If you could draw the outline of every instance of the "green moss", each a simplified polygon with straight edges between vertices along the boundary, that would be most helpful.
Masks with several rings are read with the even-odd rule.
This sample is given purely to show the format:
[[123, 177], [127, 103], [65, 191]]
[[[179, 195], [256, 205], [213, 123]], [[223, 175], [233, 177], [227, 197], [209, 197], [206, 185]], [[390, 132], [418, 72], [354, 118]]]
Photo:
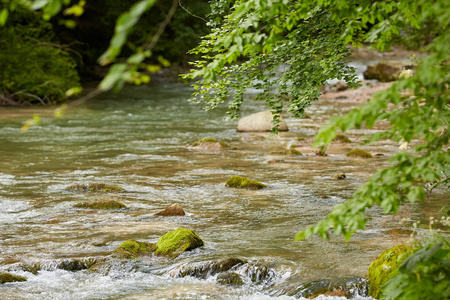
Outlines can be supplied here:
[[175, 230], [170, 232], [160, 237], [156, 245], [157, 249], [156, 248], [155, 254], [160, 255], [166, 255], [174, 258], [181, 254], [182, 252], [192, 250], [196, 248], [204, 245], [204, 243], [197, 234], [193, 231], [189, 229], [183, 228], [179, 228]]
[[140, 256], [148, 254], [156, 250], [156, 245], [151, 243], [141, 242], [140, 242], [133, 240], [128, 240], [124, 242], [123, 242], [118, 248], [113, 251], [113, 255], [118, 257], [121, 258], [136, 258]]
[[125, 192], [125, 189], [122, 188], [116, 185], [108, 185], [101, 183], [91, 183], [89, 184], [77, 184], [66, 187], [65, 189], [70, 191], [79, 192], [97, 192], [112, 193], [116, 193]]
[[332, 140], [334, 141], [344, 143], [349, 143], [353, 142], [346, 136], [341, 134], [339, 134]]
[[267, 186], [257, 181], [245, 178], [246, 177], [237, 176], [233, 176], [226, 182], [226, 186], [229, 187], [247, 189], [253, 189], [251, 190], [261, 189], [267, 187]]
[[381, 289], [382, 285], [386, 282], [398, 272], [398, 268], [401, 263], [408, 257], [413, 253], [413, 247], [406, 245], [399, 245], [394, 247], [393, 247], [386, 250], [379, 255], [377, 259], [373, 261], [369, 267], [368, 271], [369, 285], [369, 296], [373, 297], [378, 299], [381, 295]]
[[6, 273], [0, 273], [0, 284], [11, 282], [17, 282], [24, 281], [28, 280], [24, 277], [22, 276], [15, 275], [8, 273], [4, 272]]
[[227, 144], [216, 139], [210, 138], [205, 138], [200, 140], [199, 140], [190, 145], [193, 147], [198, 147], [204, 145], [202, 144], [210, 143], [212, 144], [219, 143], [221, 147], [225, 148], [229, 146]]
[[121, 202], [113, 200], [109, 200], [109, 201], [86, 202], [80, 203], [73, 206], [76, 208], [80, 208], [99, 209], [115, 209], [126, 208], [126, 206]]
[[346, 154], [346, 156], [353, 157], [370, 158], [372, 158], [372, 155], [369, 153], [363, 150], [357, 148], [357, 149], [352, 150]]

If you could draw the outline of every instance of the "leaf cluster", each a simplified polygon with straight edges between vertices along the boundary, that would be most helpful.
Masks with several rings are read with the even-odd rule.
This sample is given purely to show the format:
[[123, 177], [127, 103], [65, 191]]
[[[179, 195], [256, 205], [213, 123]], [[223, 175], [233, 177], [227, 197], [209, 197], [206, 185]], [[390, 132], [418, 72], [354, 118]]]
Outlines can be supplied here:
[[397, 274], [390, 279], [382, 288], [384, 299], [414, 300], [425, 299], [446, 299], [450, 298], [450, 250], [448, 250], [448, 242], [446, 246], [441, 243], [434, 245], [429, 245], [418, 250], [404, 261], [400, 266]]

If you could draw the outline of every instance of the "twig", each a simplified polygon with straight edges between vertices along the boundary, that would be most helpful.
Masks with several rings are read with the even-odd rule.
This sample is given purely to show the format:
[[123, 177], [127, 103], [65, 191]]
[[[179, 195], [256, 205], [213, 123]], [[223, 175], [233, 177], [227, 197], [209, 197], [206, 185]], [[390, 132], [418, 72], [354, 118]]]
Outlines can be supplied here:
[[157, 31], [150, 42], [151, 43], [146, 43], [143, 48], [146, 50], [151, 51], [156, 44], [159, 39], [165, 28], [170, 22], [176, 10], [177, 6], [177, 0], [173, 0], [172, 6], [163, 22], [160, 25]]
[[181, 2], [181, 0], [179, 0], [179, 6], [189, 14], [192, 16], [202, 20], [207, 23], [209, 22], [205, 19], [199, 16], [193, 14], [184, 7], [183, 6]]

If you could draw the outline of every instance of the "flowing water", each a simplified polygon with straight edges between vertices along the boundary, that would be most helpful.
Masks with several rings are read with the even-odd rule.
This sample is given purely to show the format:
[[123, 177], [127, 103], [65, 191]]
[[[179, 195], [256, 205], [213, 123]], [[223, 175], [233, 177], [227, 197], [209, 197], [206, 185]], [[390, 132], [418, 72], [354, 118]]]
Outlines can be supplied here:
[[[309, 109], [310, 118], [298, 120], [286, 117], [290, 131], [274, 136], [264, 133], [257, 133], [266, 139], [255, 139], [253, 134], [236, 132], [236, 122], [226, 121], [224, 107], [208, 113], [186, 101], [192, 90], [181, 84], [160, 82], [151, 86], [126, 88], [118, 94], [108, 94], [69, 110], [62, 119], [53, 119], [49, 108], [18, 109], [0, 108], [0, 268], [26, 277], [27, 281], [0, 285], [0, 299], [292, 299], [301, 297], [296, 292], [306, 283], [316, 280], [361, 282], [371, 261], [384, 249], [393, 245], [401, 238], [387, 234], [389, 229], [398, 227], [399, 218], [383, 215], [375, 209], [369, 212], [373, 218], [366, 231], [358, 233], [347, 243], [337, 236], [326, 242], [315, 237], [303, 242], [293, 242], [293, 234], [323, 218], [334, 205], [344, 201], [399, 149], [397, 144], [382, 142], [364, 149], [386, 155], [367, 160], [347, 158], [343, 153], [357, 146], [363, 135], [375, 130], [349, 131], [349, 137], [355, 142], [330, 148], [329, 156], [320, 157], [307, 150], [319, 126], [325, 123], [329, 116], [346, 112], [354, 103], [349, 99], [320, 101]], [[155, 243], [162, 234], [180, 227], [192, 228], [205, 242], [205, 246], [183, 254], [174, 260], [150, 257], [120, 263], [106, 275], [85, 270], [71, 271], [58, 267], [64, 259], [106, 256], [128, 238]], [[245, 259], [248, 263], [234, 271], [243, 276], [244, 285], [236, 286], [218, 284], [214, 275], [203, 278], [173, 276], [181, 266], [231, 257]], [[75, 193], [64, 190], [69, 184], [102, 183], [120, 185], [127, 193]], [[224, 182], [235, 174], [258, 180], [268, 185], [267, 189], [255, 191], [226, 188]], [[79, 202], [116, 199], [127, 205], [128, 209], [108, 210], [79, 209], [72, 206]], [[205, 137], [220, 139], [231, 147], [220, 151], [193, 151], [186, 148], [188, 144]], [[429, 204], [406, 205], [400, 213], [421, 219], [439, 205]], [[184, 217], [158, 217], [154, 214], [175, 203], [181, 205], [187, 213]], [[34, 113], [38, 113], [43, 119], [43, 126], [33, 127], [25, 133], [20, 132], [21, 124]], [[306, 153], [302, 156], [286, 156], [278, 153], [293, 144]], [[250, 114], [264, 109], [263, 104], [250, 102], [242, 114]], [[39, 263], [42, 270], [32, 273], [17, 265]], [[354, 299], [366, 299], [363, 289], [354, 293]], [[336, 180], [329, 177], [345, 172], [347, 180]], [[445, 197], [438, 192], [434, 197], [440, 202]], [[328, 296], [321, 299], [333, 299], [338, 297]]]

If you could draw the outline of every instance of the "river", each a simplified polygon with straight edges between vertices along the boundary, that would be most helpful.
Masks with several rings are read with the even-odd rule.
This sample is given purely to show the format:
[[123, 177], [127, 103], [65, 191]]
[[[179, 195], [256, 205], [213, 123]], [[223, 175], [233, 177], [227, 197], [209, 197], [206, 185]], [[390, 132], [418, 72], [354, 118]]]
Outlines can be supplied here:
[[[342, 114], [355, 104], [350, 98], [321, 100], [308, 109], [309, 118], [298, 120], [285, 116], [290, 131], [275, 136], [259, 133], [264, 139], [248, 138], [252, 134], [236, 132], [237, 121], [225, 121], [225, 108], [207, 112], [198, 105], [187, 102], [192, 89], [182, 84], [160, 82], [149, 86], [129, 87], [116, 94], [106, 94], [69, 110], [61, 119], [51, 118], [52, 108], [0, 108], [0, 268], [26, 277], [27, 281], [0, 285], [0, 299], [294, 299], [300, 297], [293, 292], [305, 283], [316, 280], [361, 282], [371, 261], [383, 250], [408, 238], [388, 234], [390, 229], [399, 227], [400, 217], [405, 216], [425, 221], [430, 211], [435, 211], [444, 200], [444, 194], [435, 193], [436, 202], [403, 206], [399, 217], [382, 215], [380, 210], [372, 208], [367, 231], [356, 233], [347, 244], [341, 237], [333, 237], [327, 242], [315, 237], [303, 242], [293, 242], [294, 233], [322, 219], [335, 204], [343, 202], [399, 149], [397, 144], [385, 140], [363, 149], [385, 155], [366, 160], [346, 157], [343, 153], [357, 146], [363, 136], [378, 129], [351, 130], [348, 135], [354, 143], [334, 146], [326, 157], [317, 156], [308, 149], [317, 130], [331, 115]], [[74, 272], [58, 268], [56, 262], [66, 259], [105, 256], [127, 239], [155, 242], [162, 234], [180, 227], [192, 228], [204, 241], [205, 246], [186, 253], [173, 260], [146, 258], [122, 264], [105, 275], [82, 270]], [[246, 267], [237, 270], [244, 278], [244, 286], [219, 285], [214, 275], [203, 279], [191, 277], [176, 278], [173, 271], [185, 264], [235, 257], [247, 260]], [[127, 193], [108, 194], [67, 192], [65, 186], [92, 182], [120, 185]], [[233, 175], [245, 176], [267, 184], [267, 189], [254, 191], [226, 188], [224, 182]], [[129, 208], [111, 211], [73, 208], [78, 202], [111, 199], [122, 201]], [[188, 144], [206, 137], [217, 138], [231, 147], [221, 151], [193, 151], [186, 148]], [[157, 217], [153, 215], [174, 203], [181, 205], [187, 213], [182, 217]], [[39, 113], [44, 123], [21, 134], [20, 125], [34, 113]], [[288, 145], [294, 145], [304, 152], [304, 156], [288, 156], [275, 153], [284, 149]], [[23, 263], [32, 264], [37, 262], [44, 266], [36, 274], [13, 267]], [[243, 111], [244, 115], [264, 110], [262, 103], [249, 102]], [[251, 275], [263, 267], [270, 271], [259, 281], [250, 280]], [[331, 179], [337, 173], [346, 173], [346, 180]], [[370, 299], [362, 293], [354, 299]], [[321, 299], [343, 299], [333, 296], [325, 296]]]

